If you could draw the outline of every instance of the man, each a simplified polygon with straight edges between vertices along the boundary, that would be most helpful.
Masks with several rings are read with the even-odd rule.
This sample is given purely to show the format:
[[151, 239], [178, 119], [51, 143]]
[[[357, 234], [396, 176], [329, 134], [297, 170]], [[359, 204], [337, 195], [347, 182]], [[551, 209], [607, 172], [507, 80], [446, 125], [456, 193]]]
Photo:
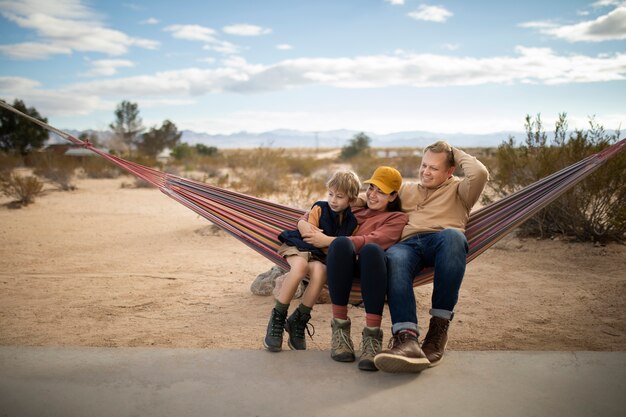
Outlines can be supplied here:
[[[488, 172], [484, 165], [475, 158], [443, 141], [439, 141], [425, 148], [419, 172], [420, 183], [404, 183], [399, 192], [403, 211], [409, 215], [409, 220], [403, 231], [401, 241], [387, 250], [388, 285], [387, 296], [392, 322], [392, 347], [377, 354], [374, 359], [377, 369], [389, 372], [419, 372], [427, 367], [438, 365], [443, 356], [448, 338], [447, 333], [449, 324], [452, 319], [465, 269], [468, 244], [464, 233], [470, 212], [483, 190], [488, 179]], [[413, 284], [414, 277], [425, 267], [434, 267], [434, 282], [430, 326], [421, 348], [418, 342], [419, 333]], [[463, 171], [465, 177], [461, 178], [452, 175], [458, 165]]]

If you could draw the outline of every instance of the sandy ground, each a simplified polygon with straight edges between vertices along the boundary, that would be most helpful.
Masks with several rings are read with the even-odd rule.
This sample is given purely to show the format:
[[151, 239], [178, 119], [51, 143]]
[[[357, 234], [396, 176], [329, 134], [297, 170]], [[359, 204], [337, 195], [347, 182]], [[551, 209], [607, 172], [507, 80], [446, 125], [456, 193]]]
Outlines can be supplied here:
[[[271, 263], [228, 235], [214, 230], [209, 222], [154, 189], [122, 189], [120, 183], [132, 181], [129, 177], [112, 180], [78, 180], [76, 192], [50, 192], [25, 209], [8, 209], [5, 198], [0, 199], [0, 295], [0, 345], [36, 346], [143, 346], [260, 349], [273, 299], [251, 294], [250, 285], [256, 276], [272, 267]], [[519, 240], [511, 235], [469, 264], [450, 335], [450, 350], [626, 350], [626, 246], [614, 244], [603, 247], [556, 241]], [[312, 349], [330, 349], [330, 305], [315, 306], [312, 321], [317, 332], [309, 345]], [[427, 323], [431, 286], [416, 288], [422, 329]], [[357, 344], [365, 312], [358, 308], [350, 309]], [[390, 322], [386, 311], [383, 324], [388, 337]]]

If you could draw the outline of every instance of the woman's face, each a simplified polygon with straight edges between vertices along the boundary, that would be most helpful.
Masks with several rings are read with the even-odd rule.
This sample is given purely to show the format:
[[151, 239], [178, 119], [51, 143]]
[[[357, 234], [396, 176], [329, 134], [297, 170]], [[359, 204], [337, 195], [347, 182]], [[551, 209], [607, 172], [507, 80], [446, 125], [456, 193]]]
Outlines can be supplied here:
[[366, 192], [367, 201], [367, 205], [369, 209], [380, 211], [386, 211], [388, 204], [396, 199], [397, 193], [390, 194], [386, 194], [380, 190], [376, 185], [370, 184]]

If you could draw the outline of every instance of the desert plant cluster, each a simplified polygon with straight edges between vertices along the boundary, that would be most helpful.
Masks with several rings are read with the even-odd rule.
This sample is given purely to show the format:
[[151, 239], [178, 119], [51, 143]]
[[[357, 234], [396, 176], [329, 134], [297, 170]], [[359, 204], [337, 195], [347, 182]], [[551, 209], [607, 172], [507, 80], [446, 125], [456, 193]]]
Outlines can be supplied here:
[[[325, 181], [336, 169], [351, 169], [365, 180], [378, 165], [395, 166], [407, 180], [417, 180], [422, 148], [379, 149], [371, 147], [371, 140], [364, 132], [358, 133], [340, 149], [288, 149], [265, 147], [250, 149], [220, 149], [213, 145], [180, 143], [181, 135], [174, 123], [168, 120], [144, 133], [137, 104], [124, 101], [116, 109], [111, 127], [113, 135], [107, 144], [110, 151], [128, 160], [173, 174], [301, 208], [306, 208], [314, 201], [325, 198]], [[511, 136], [497, 148], [464, 149], [484, 162], [491, 173], [488, 192], [484, 194], [483, 203], [488, 204], [607, 147], [620, 139], [620, 132], [609, 133], [591, 118], [587, 129], [568, 132], [566, 113], [558, 116], [552, 136], [546, 133], [540, 115], [526, 117], [526, 137], [519, 143]], [[17, 116], [2, 111], [2, 143], [0, 149], [0, 191], [10, 199], [13, 207], [28, 206], [46, 191], [73, 191], [78, 178], [115, 178], [123, 174], [120, 169], [102, 158], [92, 155], [70, 156], [66, 154], [43, 149], [41, 128], [27, 125]], [[519, 228], [519, 234], [543, 238], [559, 236], [582, 241], [604, 242], [626, 240], [626, 153], [622, 152], [580, 184], [534, 216]], [[46, 121], [37, 111], [18, 100], [13, 104], [33, 117]], [[101, 147], [101, 140], [92, 133], [85, 132], [79, 137]], [[146, 187], [151, 186], [141, 179], [122, 183], [123, 187]], [[160, 158], [159, 154], [165, 148], [172, 150], [169, 158]]]

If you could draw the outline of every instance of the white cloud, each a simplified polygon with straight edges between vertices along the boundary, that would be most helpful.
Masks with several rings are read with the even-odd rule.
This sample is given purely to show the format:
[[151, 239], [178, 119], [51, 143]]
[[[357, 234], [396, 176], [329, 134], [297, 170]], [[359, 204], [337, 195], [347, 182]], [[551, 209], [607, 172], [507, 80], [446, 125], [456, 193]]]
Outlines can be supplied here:
[[69, 47], [45, 43], [40, 43], [27, 42], [23, 43], [6, 45], [0, 45], [0, 52], [11, 58], [15, 59], [28, 60], [45, 59], [52, 55], [62, 54], [69, 55], [72, 53], [72, 49]]
[[[537, 29], [540, 33], [565, 40], [569, 42], [599, 42], [615, 40], [622, 40], [626, 39], [626, 4], [622, 4], [605, 15], [600, 16], [593, 20], [585, 21], [569, 25], [559, 25], [553, 22], [547, 21], [543, 21], [527, 22], [520, 24], [521, 27]], [[614, 4], [614, 2], [602, 2], [609, 4]]]
[[412, 12], [408, 13], [408, 16], [414, 19], [419, 20], [437, 22], [444, 22], [454, 14], [443, 7], [439, 6], [420, 5], [418, 9]]
[[446, 43], [442, 45], [442, 48], [448, 50], [452, 51], [460, 49], [458, 44]]
[[165, 28], [164, 31], [171, 32], [174, 38], [192, 41], [215, 42], [216, 40], [216, 31], [211, 28], [198, 25], [172, 25]]
[[[132, 98], [144, 100], [187, 100], [191, 97], [224, 92], [233, 92], [247, 94], [290, 89], [311, 85], [321, 85], [339, 88], [432, 87], [471, 86], [489, 84], [548, 84], [587, 83], [626, 80], [626, 53], [599, 56], [575, 55], [560, 55], [547, 48], [531, 48], [519, 46], [515, 55], [480, 58], [429, 54], [412, 54], [398, 51], [396, 55], [382, 55], [339, 58], [302, 58], [279, 61], [271, 65], [251, 64], [241, 57], [233, 56], [210, 68], [191, 68], [130, 77], [96, 80], [71, 85], [58, 90], [46, 90], [34, 81], [17, 77], [0, 79], [0, 97], [17, 96], [35, 104], [45, 104], [40, 111], [54, 115], [73, 108], [82, 115], [121, 98]], [[55, 108], [54, 99], [64, 103], [59, 108]], [[73, 100], [80, 104], [75, 106]]]
[[227, 55], [236, 54], [240, 52], [241, 47], [226, 41], [217, 41], [213, 43], [208, 44], [203, 47], [204, 50], [213, 50], [220, 53]]
[[87, 72], [80, 75], [91, 77], [106, 76], [110, 76], [114, 75], [118, 72], [118, 68], [127, 67], [134, 67], [134, 63], [132, 61], [124, 60], [104, 59], [106, 60], [102, 60], [90, 61], [90, 63], [92, 68]]
[[160, 43], [151, 40], [131, 37], [122, 32], [105, 27], [100, 21], [97, 15], [79, 1], [73, 0], [62, 0], [53, 3], [40, 0], [30, 0], [14, 1], [10, 0], [0, 2], [0, 13], [6, 18], [22, 28], [35, 31], [38, 39], [32, 42], [0, 46], [0, 51], [13, 58], [24, 59], [43, 59], [56, 54], [68, 54], [74, 51], [91, 52], [98, 52], [111, 55], [119, 55], [127, 53], [130, 47], [135, 46], [150, 49], [156, 49]]
[[192, 41], [198, 41], [206, 43], [203, 47], [204, 50], [212, 50], [226, 55], [238, 53], [241, 48], [237, 45], [226, 41], [220, 40], [216, 31], [212, 28], [196, 25], [172, 25], [165, 28], [164, 30], [171, 33], [174, 38]]
[[128, 94], [140, 96], [171, 95], [198, 95], [228, 91], [246, 93], [283, 90], [308, 85], [323, 85], [341, 88], [379, 88], [395, 86], [419, 87], [468, 86], [486, 84], [549, 84], [583, 83], [626, 80], [626, 54], [597, 57], [582, 55], [559, 55], [547, 48], [535, 48], [517, 47], [515, 56], [502, 56], [483, 58], [463, 57], [429, 54], [416, 54], [364, 56], [349, 58], [303, 58], [281, 61], [272, 65], [250, 64], [239, 56], [224, 60], [218, 68], [193, 68], [112, 80], [103, 80], [73, 85], [68, 89], [73, 94], [100, 95], [121, 95]]
[[140, 22], [140, 24], [156, 25], [157, 24], [161, 22], [157, 19], [153, 17], [151, 17], [147, 19]]
[[290, 50], [294, 48], [291, 45], [287, 44], [278, 44], [277, 46], [276, 44], [276, 49], [281, 50]]
[[38, 81], [22, 77], [10, 77], [0, 76], [0, 90], [4, 93], [13, 94], [17, 93], [21, 91], [31, 91], [39, 87], [42, 84]]
[[383, 0], [386, 2], [392, 5], [404, 5], [405, 1], [406, 0]]
[[268, 34], [272, 32], [271, 29], [249, 24], [236, 24], [223, 27], [224, 32], [232, 35], [243, 36], [256, 36]]

